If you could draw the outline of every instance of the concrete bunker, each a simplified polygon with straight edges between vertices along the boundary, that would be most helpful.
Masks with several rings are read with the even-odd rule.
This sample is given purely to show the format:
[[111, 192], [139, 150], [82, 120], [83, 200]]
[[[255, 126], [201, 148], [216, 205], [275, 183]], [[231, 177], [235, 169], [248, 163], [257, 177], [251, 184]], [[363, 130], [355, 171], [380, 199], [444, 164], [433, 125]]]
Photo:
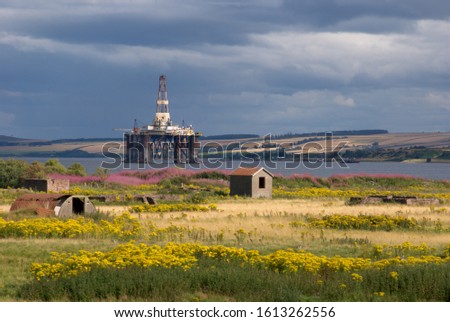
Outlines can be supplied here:
[[348, 204], [352, 205], [365, 204], [373, 204], [390, 203], [410, 205], [439, 205], [440, 203], [439, 199], [435, 198], [420, 198], [416, 196], [404, 196], [382, 195], [372, 195], [374, 196], [360, 197], [351, 197]]
[[70, 181], [67, 179], [25, 179], [23, 186], [24, 188], [38, 192], [48, 192], [59, 193], [70, 190]]
[[21, 210], [33, 210], [39, 215], [48, 216], [68, 217], [72, 215], [80, 215], [92, 213], [96, 211], [96, 209], [94, 205], [88, 197], [83, 195], [57, 194], [26, 194], [17, 198], [10, 208], [10, 212]]

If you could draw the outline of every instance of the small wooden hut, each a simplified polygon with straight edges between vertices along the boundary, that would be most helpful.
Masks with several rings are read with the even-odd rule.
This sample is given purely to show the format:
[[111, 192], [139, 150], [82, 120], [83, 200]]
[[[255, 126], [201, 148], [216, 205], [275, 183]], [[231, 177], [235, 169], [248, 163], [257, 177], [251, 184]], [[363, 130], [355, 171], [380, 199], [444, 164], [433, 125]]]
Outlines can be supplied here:
[[230, 195], [248, 196], [253, 198], [257, 198], [261, 197], [270, 198], [272, 197], [272, 189], [273, 175], [267, 170], [263, 168], [239, 168], [230, 173]]

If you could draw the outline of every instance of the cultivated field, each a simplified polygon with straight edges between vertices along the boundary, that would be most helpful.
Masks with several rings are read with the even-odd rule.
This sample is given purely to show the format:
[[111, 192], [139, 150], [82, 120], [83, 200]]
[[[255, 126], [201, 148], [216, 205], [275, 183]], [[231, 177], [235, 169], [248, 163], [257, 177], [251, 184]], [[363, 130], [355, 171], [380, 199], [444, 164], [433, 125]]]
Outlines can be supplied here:
[[[346, 136], [345, 138], [337, 137], [334, 143], [335, 146], [341, 142], [346, 142], [346, 148], [353, 149], [371, 147], [373, 143], [377, 142], [379, 147], [387, 149], [395, 149], [413, 146], [421, 146], [429, 148], [448, 148], [450, 145], [450, 132], [440, 132], [438, 133], [393, 133], [374, 135], [364, 135]], [[14, 154], [19, 156], [28, 153], [44, 153], [49, 154], [57, 152], [77, 151], [75, 150], [83, 151], [88, 153], [101, 155], [104, 145], [110, 141], [100, 142], [93, 142], [83, 141], [81, 142], [57, 143], [49, 145], [33, 146], [0, 146], [0, 155], [10, 154]], [[301, 152], [302, 144], [297, 145], [296, 142], [306, 139], [305, 137], [297, 137], [288, 139], [273, 140], [273, 143], [290, 145], [294, 144], [298, 150], [293, 150], [290, 152]], [[236, 142], [232, 140], [215, 140], [211, 141], [205, 140], [202, 145], [209, 143], [215, 142], [224, 146]], [[260, 145], [264, 142], [263, 139], [251, 139], [248, 147]], [[314, 142], [325, 146], [325, 140], [314, 140]], [[249, 149], [248, 152], [256, 152], [261, 151], [260, 149]], [[246, 142], [247, 140], [243, 139], [236, 141]], [[115, 142], [121, 144], [124, 142]]]

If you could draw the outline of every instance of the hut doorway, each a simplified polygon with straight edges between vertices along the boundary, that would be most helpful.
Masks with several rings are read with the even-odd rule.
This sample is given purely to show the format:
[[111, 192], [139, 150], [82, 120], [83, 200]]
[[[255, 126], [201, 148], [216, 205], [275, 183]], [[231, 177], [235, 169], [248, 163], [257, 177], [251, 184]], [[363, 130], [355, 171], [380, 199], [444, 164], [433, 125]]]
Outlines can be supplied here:
[[75, 214], [80, 214], [84, 213], [84, 205], [85, 205], [84, 201], [77, 197], [73, 197], [72, 200], [72, 213]]

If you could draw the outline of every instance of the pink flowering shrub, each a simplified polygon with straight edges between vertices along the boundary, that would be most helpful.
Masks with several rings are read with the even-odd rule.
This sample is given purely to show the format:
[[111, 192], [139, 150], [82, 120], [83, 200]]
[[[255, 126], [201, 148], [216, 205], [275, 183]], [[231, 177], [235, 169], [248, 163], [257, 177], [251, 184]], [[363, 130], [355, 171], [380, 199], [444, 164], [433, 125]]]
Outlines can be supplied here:
[[210, 170], [200, 171], [176, 168], [167, 168], [169, 169], [154, 170], [154, 169], [139, 171], [127, 170], [108, 174], [108, 176], [104, 179], [94, 175], [90, 176], [79, 176], [63, 174], [52, 174], [48, 177], [55, 179], [68, 179], [71, 184], [80, 184], [96, 182], [103, 182], [134, 186], [148, 184], [158, 184], [161, 180], [181, 177], [185, 177], [200, 183], [225, 185], [226, 181], [223, 179], [213, 179], [214, 175], [220, 176], [221, 175], [225, 177], [228, 176], [229, 172], [224, 170], [220, 171], [214, 170], [215, 171]]
[[416, 179], [416, 177], [408, 175], [400, 174], [378, 174], [358, 173], [352, 173], [348, 174], [335, 174], [329, 177], [331, 178], [344, 179], [362, 178], [362, 177], [366, 178], [381, 179]]
[[82, 176], [63, 174], [50, 174], [49, 177], [51, 179], [64, 179], [69, 180], [71, 184], [79, 184], [95, 182], [100, 181], [100, 178], [97, 176], [91, 175], [93, 176]]
[[[191, 182], [202, 186], [215, 185], [223, 187], [228, 186], [230, 170], [196, 170], [177, 168], [167, 168], [165, 169], [129, 170], [111, 173], [102, 178], [96, 175], [86, 176], [80, 176], [64, 174], [51, 174], [50, 178], [70, 180], [71, 184], [81, 184], [98, 182], [115, 184], [127, 186], [150, 185], [155, 185], [160, 183], [164, 180], [186, 183]], [[417, 180], [422, 180], [412, 176], [397, 174], [368, 174], [364, 173], [336, 174], [326, 178], [319, 177], [306, 173], [301, 174], [292, 174], [287, 176], [280, 174], [275, 175], [274, 187], [296, 188], [305, 187], [326, 187], [330, 188], [355, 187], [405, 187], [413, 185], [417, 185]], [[171, 185], [170, 181], [164, 184]]]
[[303, 173], [305, 174], [293, 174], [288, 176], [287, 178], [293, 180], [303, 180], [311, 182], [313, 185], [317, 186], [321, 186], [322, 184], [320, 181], [323, 179], [312, 175], [308, 173]]

